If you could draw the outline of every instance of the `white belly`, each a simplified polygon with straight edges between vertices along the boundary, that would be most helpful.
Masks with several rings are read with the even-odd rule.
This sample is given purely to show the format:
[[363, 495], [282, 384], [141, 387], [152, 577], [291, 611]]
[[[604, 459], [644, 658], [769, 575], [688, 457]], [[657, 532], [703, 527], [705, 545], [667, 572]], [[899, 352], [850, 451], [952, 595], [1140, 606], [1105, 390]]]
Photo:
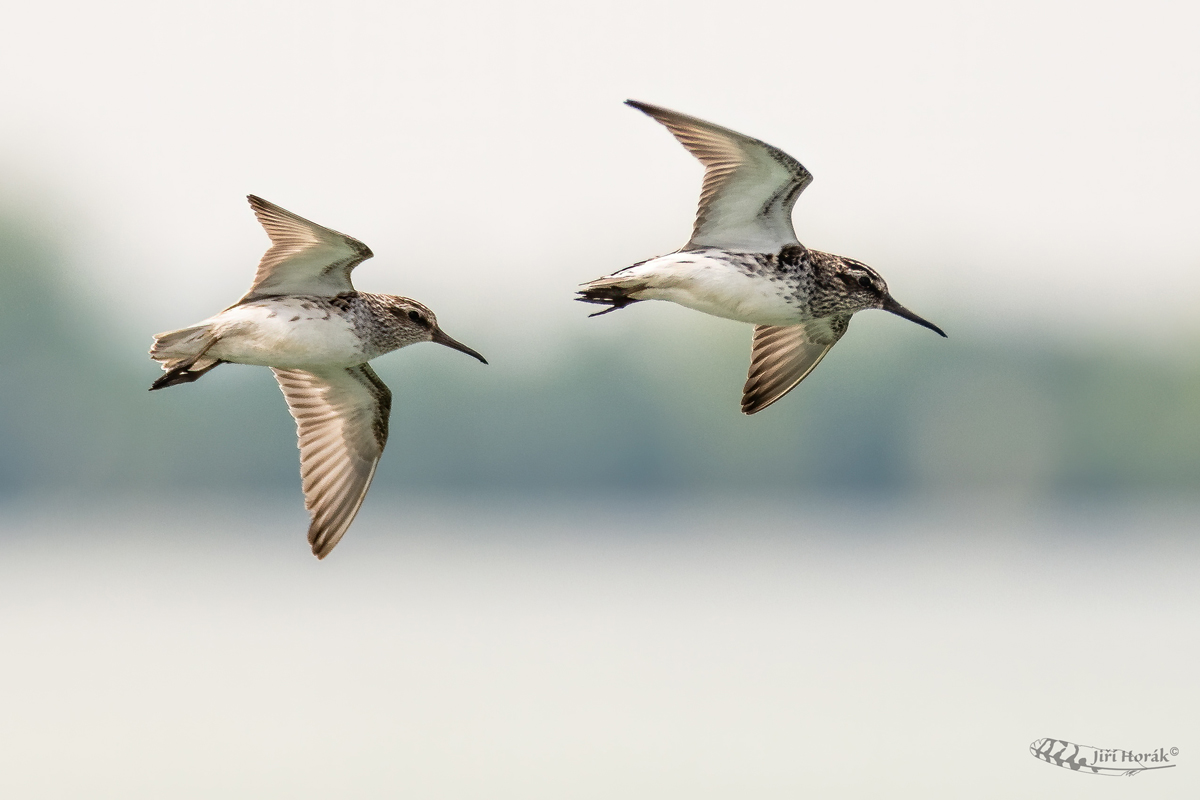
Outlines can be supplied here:
[[754, 324], [781, 325], [794, 325], [805, 320], [799, 309], [786, 301], [785, 293], [789, 288], [781, 281], [772, 281], [761, 275], [750, 274], [720, 259], [688, 252], [681, 252], [661, 257], [621, 272], [612, 277], [630, 276], [644, 279], [648, 286], [632, 295], [636, 299], [666, 300], [711, 315]]
[[367, 361], [362, 340], [357, 336], [348, 318], [297, 298], [274, 298], [230, 309], [212, 318], [212, 331], [221, 338], [206, 354], [233, 363], [301, 369], [328, 366], [350, 366]]

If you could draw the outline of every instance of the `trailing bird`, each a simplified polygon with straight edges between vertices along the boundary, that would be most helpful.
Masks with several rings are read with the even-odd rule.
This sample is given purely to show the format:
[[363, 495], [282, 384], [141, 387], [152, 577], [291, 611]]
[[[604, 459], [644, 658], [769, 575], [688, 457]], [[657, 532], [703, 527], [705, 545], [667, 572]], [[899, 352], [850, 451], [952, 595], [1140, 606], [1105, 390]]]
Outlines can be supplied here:
[[391, 392], [367, 363], [378, 356], [415, 343], [432, 341], [460, 351], [486, 363], [480, 354], [443, 333], [432, 310], [406, 297], [355, 291], [350, 271], [374, 253], [358, 240], [316, 224], [251, 194], [249, 203], [273, 244], [261, 260], [251, 288], [236, 304], [192, 326], [156, 335], [150, 354], [166, 371], [149, 387], [153, 390], [195, 381], [225, 362], [271, 367], [297, 425], [303, 491], [311, 522], [307, 536], [316, 557], [324, 558], [345, 534], [366, 496], [387, 439]]

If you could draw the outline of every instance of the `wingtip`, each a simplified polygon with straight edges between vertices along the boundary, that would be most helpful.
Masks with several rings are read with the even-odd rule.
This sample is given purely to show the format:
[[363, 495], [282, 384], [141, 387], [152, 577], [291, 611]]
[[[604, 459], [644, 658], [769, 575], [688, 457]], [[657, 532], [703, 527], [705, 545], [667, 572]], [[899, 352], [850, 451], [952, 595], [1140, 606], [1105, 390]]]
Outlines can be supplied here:
[[[329, 528], [319, 524], [315, 519], [311, 521], [308, 533], [308, 541], [313, 555], [319, 560], [324, 560], [332, 551], [340, 541], [342, 535], [331, 536]], [[350, 527], [347, 522], [345, 528]]]
[[318, 536], [310, 539], [311, 550], [314, 556], [319, 560], [324, 560], [332, 551], [338, 540], [335, 540], [332, 546], [328, 540]]
[[256, 214], [263, 213], [269, 213], [282, 211], [285, 213], [292, 214], [281, 207], [255, 194], [248, 194], [246, 197], [249, 204]]
[[770, 405], [772, 403], [761, 404], [756, 399], [749, 401], [743, 401], [740, 412], [747, 416], [753, 415], [761, 411]]
[[249, 193], [246, 197], [249, 204], [256, 217], [261, 220], [263, 214], [268, 214], [279, 207], [259, 196]]
[[773, 396], [760, 394], [744, 394], [742, 399], [741, 412], [748, 416], [756, 414], [772, 406], [789, 393], [799, 382], [799, 380], [788, 389]]

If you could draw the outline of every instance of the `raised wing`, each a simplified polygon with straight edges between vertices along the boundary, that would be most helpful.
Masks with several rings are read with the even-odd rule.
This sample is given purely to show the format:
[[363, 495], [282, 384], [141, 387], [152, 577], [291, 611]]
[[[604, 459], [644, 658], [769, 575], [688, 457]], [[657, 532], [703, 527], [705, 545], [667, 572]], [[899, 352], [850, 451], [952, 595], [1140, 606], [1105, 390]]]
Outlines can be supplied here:
[[240, 302], [273, 295], [300, 294], [332, 296], [353, 290], [350, 273], [353, 268], [374, 254], [365, 244], [353, 238], [311, 222], [254, 195], [249, 195], [247, 200], [273, 243], [261, 260], [251, 289]]
[[332, 368], [318, 372], [272, 368], [297, 425], [303, 490], [311, 521], [308, 538], [315, 556], [322, 559], [330, 552], [347, 530], [363, 502], [386, 443], [391, 402], [391, 392], [369, 366], [364, 364], [349, 368]]
[[795, 326], [756, 326], [754, 331], [751, 360], [748, 377], [743, 389], [742, 412], [749, 415], [761, 411], [787, 394], [812, 371], [845, 332], [851, 316], [845, 315], [818, 319]]
[[644, 112], [663, 124], [706, 168], [697, 215], [691, 239], [684, 249], [711, 247], [744, 252], [776, 252], [784, 245], [798, 243], [791, 221], [792, 209], [799, 195], [812, 179], [811, 173], [789, 155], [761, 141], [687, 115], [628, 99], [627, 104]]

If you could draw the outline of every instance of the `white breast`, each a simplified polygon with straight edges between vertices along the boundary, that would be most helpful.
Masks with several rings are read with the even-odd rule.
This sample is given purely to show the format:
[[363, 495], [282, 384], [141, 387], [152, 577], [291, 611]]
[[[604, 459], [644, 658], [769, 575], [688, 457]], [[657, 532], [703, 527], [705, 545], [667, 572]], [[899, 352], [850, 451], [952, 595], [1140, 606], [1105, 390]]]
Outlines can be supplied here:
[[665, 300], [715, 316], [756, 324], [791, 325], [804, 321], [804, 317], [796, 307], [788, 303], [786, 297], [792, 288], [781, 281], [772, 281], [760, 274], [748, 273], [721, 256], [692, 252], [680, 252], [657, 258], [619, 273], [613, 277], [630, 277], [644, 281], [647, 286], [631, 295], [638, 299], [654, 299]]
[[221, 338], [208, 353], [225, 361], [247, 364], [301, 369], [325, 366], [351, 366], [365, 361], [363, 344], [347, 316], [301, 297], [270, 298], [229, 309], [212, 318], [213, 331]]

